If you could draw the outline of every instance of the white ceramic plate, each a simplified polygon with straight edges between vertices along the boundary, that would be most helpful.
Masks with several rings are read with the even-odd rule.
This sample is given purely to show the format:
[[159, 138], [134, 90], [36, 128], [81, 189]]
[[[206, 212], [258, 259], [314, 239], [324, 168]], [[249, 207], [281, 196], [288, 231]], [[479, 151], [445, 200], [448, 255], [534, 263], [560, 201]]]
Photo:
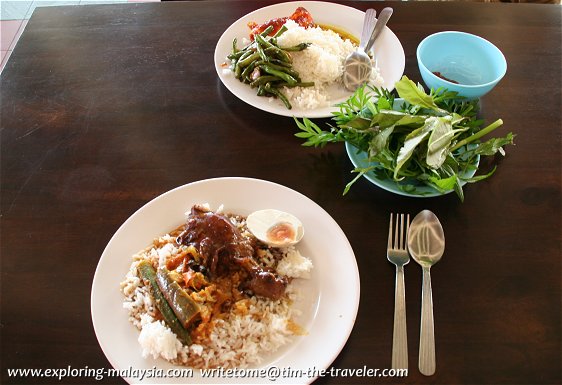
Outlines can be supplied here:
[[[119, 286], [129, 268], [132, 255], [150, 244], [154, 238], [167, 232], [184, 223], [185, 213], [196, 203], [209, 203], [213, 209], [223, 204], [226, 211], [246, 215], [258, 209], [274, 208], [295, 214], [305, 226], [305, 236], [297, 248], [313, 261], [314, 266], [310, 280], [299, 280], [300, 289], [307, 295], [294, 306], [303, 312], [297, 322], [307, 330], [308, 334], [304, 336], [294, 337], [293, 341], [270, 356], [264, 358], [260, 368], [276, 367], [280, 369], [303, 370], [302, 375], [295, 378], [278, 377], [274, 383], [311, 383], [315, 377], [314, 373], [309, 377], [307, 371], [314, 368], [325, 369], [334, 361], [346, 342], [354, 324], [359, 305], [359, 275], [354, 253], [343, 231], [327, 212], [309, 198], [289, 188], [262, 180], [232, 177], [204, 180], [178, 187], [154, 199], [135, 212], [117, 231], [108, 244], [101, 257], [94, 276], [91, 295], [91, 314], [96, 335], [103, 351], [114, 368], [120, 370], [135, 369], [139, 370], [160, 369], [166, 371], [177, 367], [162, 359], [143, 358], [138, 340], [139, 331], [128, 321], [127, 311], [122, 307], [124, 297]], [[199, 370], [193, 370], [193, 377], [143, 379], [124, 377], [129, 383], [221, 383], [227, 382], [254, 383], [272, 382], [267, 378], [201, 378]]]
[[[248, 22], [252, 21], [262, 23], [274, 18], [290, 16], [299, 6], [306, 8], [311, 14], [316, 23], [336, 27], [358, 37], [360, 36], [364, 16], [364, 12], [351, 7], [333, 3], [314, 1], [297, 1], [268, 6], [249, 13], [233, 23], [223, 34], [218, 41], [215, 51], [215, 67], [221, 81], [232, 93], [245, 102], [259, 109], [279, 115], [315, 118], [330, 117], [332, 112], [338, 110], [332, 106], [324, 107], [312, 110], [305, 110], [294, 107], [289, 111], [280, 100], [257, 96], [255, 90], [237, 80], [230, 72], [225, 73], [227, 55], [231, 53], [233, 39], [237, 38], [240, 43], [243, 38], [248, 38], [249, 34]], [[384, 82], [383, 87], [392, 90], [395, 84], [402, 76], [405, 65], [405, 57], [403, 48], [398, 38], [387, 26], [374, 45], [374, 55], [380, 69]], [[333, 91], [332, 100], [334, 105], [344, 101], [352, 94], [342, 88], [339, 92]], [[392, 18], [388, 24], [392, 25]]]

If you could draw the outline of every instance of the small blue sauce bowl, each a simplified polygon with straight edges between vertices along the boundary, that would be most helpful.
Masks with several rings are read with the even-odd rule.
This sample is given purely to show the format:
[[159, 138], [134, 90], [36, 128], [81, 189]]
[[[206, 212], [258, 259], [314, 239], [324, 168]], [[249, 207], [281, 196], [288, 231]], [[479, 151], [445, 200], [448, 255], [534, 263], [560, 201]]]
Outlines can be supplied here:
[[456, 91], [461, 96], [471, 99], [480, 98], [491, 90], [505, 75], [507, 68], [506, 60], [503, 54], [495, 45], [480, 37], [469, 33], [454, 31], [446, 31], [430, 35], [420, 42], [416, 52], [419, 69], [424, 82], [430, 88], [436, 89], [440, 87], [444, 87], [451, 91]]

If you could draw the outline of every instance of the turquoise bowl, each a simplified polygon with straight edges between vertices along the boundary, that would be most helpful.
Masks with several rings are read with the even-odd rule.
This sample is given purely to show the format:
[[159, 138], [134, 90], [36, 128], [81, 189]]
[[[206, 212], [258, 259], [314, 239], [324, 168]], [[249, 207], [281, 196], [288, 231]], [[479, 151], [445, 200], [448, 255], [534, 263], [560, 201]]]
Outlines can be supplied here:
[[433, 34], [422, 40], [418, 46], [416, 52], [419, 69], [423, 80], [428, 87], [435, 89], [442, 87], [458, 92], [462, 96], [471, 99], [479, 98], [491, 91], [494, 87], [504, 76], [507, 70], [507, 63], [503, 54], [495, 45], [480, 37], [469, 33], [454, 31], [446, 31]]

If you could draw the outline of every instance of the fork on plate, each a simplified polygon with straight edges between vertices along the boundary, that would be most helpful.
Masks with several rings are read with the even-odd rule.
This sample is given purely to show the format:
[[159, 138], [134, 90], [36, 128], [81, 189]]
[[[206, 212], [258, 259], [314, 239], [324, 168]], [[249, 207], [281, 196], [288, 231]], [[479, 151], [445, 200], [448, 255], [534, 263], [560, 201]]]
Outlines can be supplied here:
[[396, 214], [395, 223], [393, 227], [393, 214], [391, 213], [390, 217], [388, 242], [387, 251], [387, 259], [396, 266], [395, 301], [394, 323], [393, 336], [392, 359], [392, 369], [404, 369], [408, 368], [407, 331], [406, 324], [405, 294], [404, 273], [404, 267], [410, 260], [407, 248], [407, 238], [410, 220], [409, 214], [407, 214], [406, 219], [404, 214]]

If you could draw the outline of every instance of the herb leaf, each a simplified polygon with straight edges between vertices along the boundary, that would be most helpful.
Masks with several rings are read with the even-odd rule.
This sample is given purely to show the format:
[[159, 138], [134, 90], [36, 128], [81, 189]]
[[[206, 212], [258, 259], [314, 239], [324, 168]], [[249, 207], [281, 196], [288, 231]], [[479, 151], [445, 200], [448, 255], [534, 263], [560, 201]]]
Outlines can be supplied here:
[[394, 179], [398, 179], [398, 175], [400, 170], [404, 165], [410, 158], [416, 149], [417, 146], [421, 144], [424, 139], [426, 139], [439, 123], [439, 119], [436, 117], [431, 117], [426, 119], [426, 123], [421, 127], [412, 132], [406, 136], [403, 146], [400, 149], [398, 154], [396, 167], [394, 171]]
[[484, 121], [477, 119], [479, 108], [478, 100], [465, 100], [455, 92], [440, 88], [426, 93], [422, 87], [404, 76], [394, 85], [398, 94], [405, 101], [399, 106], [392, 92], [368, 86], [361, 87], [347, 100], [339, 105], [339, 111], [333, 113], [332, 120], [335, 124], [323, 129], [309, 119], [295, 119], [299, 131], [294, 135], [305, 140], [303, 146], [322, 147], [329, 143], [347, 142], [368, 155], [367, 166], [354, 168], [355, 177], [346, 185], [343, 194], [347, 193], [355, 182], [367, 173], [374, 173], [378, 179], [394, 180], [402, 191], [415, 194], [427, 194], [416, 189], [424, 185], [442, 193], [452, 190], [456, 192], [460, 200], [464, 200], [463, 184], [477, 182], [491, 176], [495, 169], [483, 175], [469, 177], [477, 168], [479, 157], [499, 153], [505, 156], [504, 145], [513, 144], [515, 134], [509, 133], [505, 137], [493, 138], [481, 143], [480, 139], [504, 124], [501, 118], [482, 128]]
[[438, 107], [435, 103], [434, 98], [427, 94], [418, 86], [406, 76], [404, 75], [400, 81], [395, 84], [398, 95], [411, 105], [416, 105], [420, 107], [429, 109], [440, 112], [446, 112]]

